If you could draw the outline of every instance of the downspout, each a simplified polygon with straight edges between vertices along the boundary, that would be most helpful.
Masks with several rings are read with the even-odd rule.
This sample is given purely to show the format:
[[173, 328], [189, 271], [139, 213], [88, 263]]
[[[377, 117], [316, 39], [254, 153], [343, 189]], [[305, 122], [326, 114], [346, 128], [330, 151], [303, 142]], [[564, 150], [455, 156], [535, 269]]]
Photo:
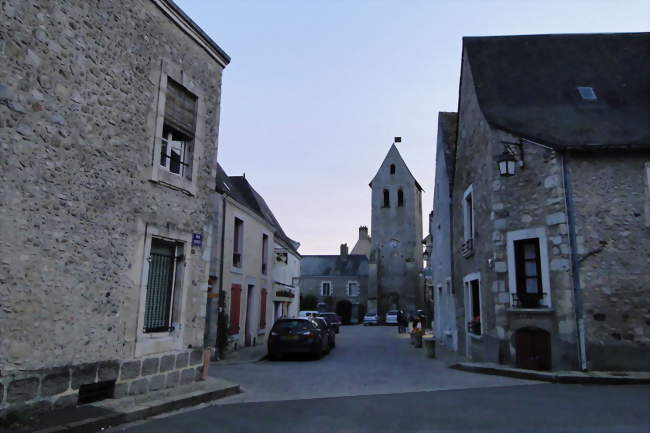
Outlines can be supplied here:
[[216, 348], [217, 346], [216, 355], [217, 359], [220, 359], [222, 347], [219, 347], [219, 340], [220, 336], [218, 335], [219, 329], [219, 324], [222, 317], [225, 303], [223, 298], [224, 294], [223, 279], [224, 255], [226, 214], [226, 195], [224, 191], [222, 194], [222, 221], [221, 228], [220, 251], [219, 278], [218, 310], [217, 311], [217, 342], [215, 342]]
[[576, 329], [580, 367], [582, 371], [586, 371], [588, 367], [586, 352], [586, 340], [583, 311], [582, 289], [580, 284], [579, 261], [577, 249], [577, 239], [576, 235], [574, 206], [572, 196], [572, 190], [570, 173], [568, 169], [568, 164], [570, 155], [568, 151], [559, 152], [561, 158], [563, 183], [565, 194], [565, 205], [567, 216], [571, 255], [571, 264], [574, 298], [574, 309], [576, 324]]

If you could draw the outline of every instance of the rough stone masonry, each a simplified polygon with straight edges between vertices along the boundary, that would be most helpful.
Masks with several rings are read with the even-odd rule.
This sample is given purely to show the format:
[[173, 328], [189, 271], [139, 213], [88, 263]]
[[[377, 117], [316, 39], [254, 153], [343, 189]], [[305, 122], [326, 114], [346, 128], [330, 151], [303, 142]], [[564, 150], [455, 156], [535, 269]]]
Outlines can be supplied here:
[[[116, 380], [115, 394], [138, 393], [193, 380], [200, 360], [204, 326], [209, 255], [208, 251], [215, 172], [222, 69], [230, 59], [185, 22], [172, 4], [162, 0], [88, 1], [4, 0], [0, 12], [0, 132], [2, 182], [0, 196], [0, 411], [26, 404], [40, 408], [76, 404], [79, 386], [93, 382]], [[173, 185], [152, 174], [159, 165], [159, 140], [162, 124], [165, 83], [172, 79], [198, 98], [191, 178], [183, 179], [189, 187]], [[173, 302], [173, 326], [168, 333], [146, 334], [142, 328], [148, 249], [153, 236], [173, 240], [183, 255]], [[203, 245], [190, 245], [193, 233], [203, 234]]]

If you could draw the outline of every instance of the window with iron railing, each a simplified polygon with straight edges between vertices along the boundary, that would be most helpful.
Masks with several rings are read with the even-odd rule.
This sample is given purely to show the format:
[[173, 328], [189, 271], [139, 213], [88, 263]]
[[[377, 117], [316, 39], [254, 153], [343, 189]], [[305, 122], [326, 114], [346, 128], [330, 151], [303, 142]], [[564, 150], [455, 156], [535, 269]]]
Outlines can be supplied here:
[[183, 260], [182, 251], [182, 245], [153, 237], [151, 242], [150, 255], [148, 259], [149, 265], [144, 317], [144, 333], [173, 331], [171, 324], [177, 265]]

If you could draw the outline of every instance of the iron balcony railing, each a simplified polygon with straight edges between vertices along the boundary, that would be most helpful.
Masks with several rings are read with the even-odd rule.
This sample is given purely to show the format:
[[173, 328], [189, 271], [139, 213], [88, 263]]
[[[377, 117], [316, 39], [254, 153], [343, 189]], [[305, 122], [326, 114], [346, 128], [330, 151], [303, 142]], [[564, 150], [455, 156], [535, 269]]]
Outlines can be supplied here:
[[511, 293], [512, 298], [511, 305], [512, 308], [528, 308], [532, 309], [539, 308], [548, 308], [546, 300], [548, 294], [544, 292], [545, 293], [525, 293], [522, 292], [518, 293]]

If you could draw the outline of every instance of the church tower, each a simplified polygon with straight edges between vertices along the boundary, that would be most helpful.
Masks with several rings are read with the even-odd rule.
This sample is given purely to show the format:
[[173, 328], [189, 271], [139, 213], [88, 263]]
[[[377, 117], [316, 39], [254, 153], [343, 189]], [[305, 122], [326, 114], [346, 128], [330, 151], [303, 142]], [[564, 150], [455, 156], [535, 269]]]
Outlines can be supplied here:
[[391, 309], [402, 309], [407, 312], [423, 308], [424, 303], [423, 282], [421, 274], [423, 266], [421, 196], [422, 188], [411, 173], [393, 142], [377, 173], [370, 183], [372, 194], [371, 225], [372, 231], [369, 276], [368, 311], [375, 307], [381, 315]]

